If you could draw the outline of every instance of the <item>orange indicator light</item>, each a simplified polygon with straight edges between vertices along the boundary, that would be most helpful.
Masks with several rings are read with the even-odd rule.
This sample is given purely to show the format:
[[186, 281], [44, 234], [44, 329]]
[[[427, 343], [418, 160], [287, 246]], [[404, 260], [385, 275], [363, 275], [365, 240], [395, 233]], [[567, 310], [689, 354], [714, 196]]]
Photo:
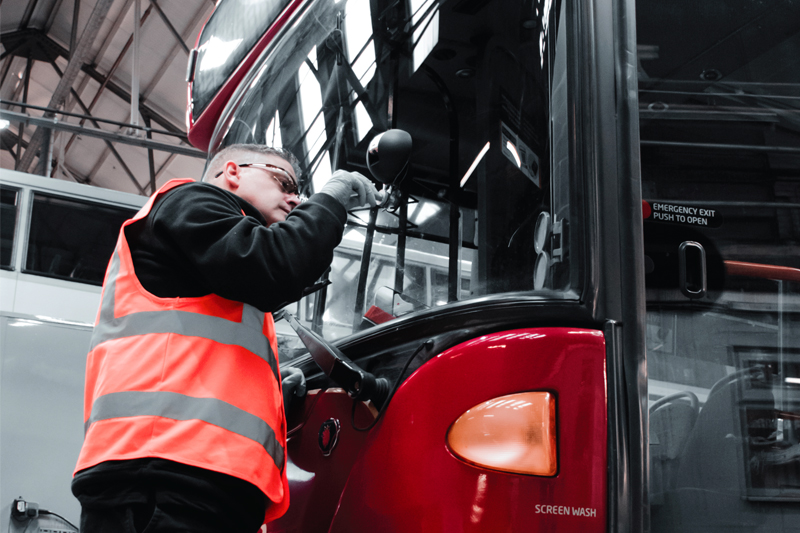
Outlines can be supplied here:
[[476, 466], [513, 473], [543, 476], [554, 476], [557, 470], [556, 427], [556, 403], [554, 393], [537, 391], [513, 394], [492, 399], [475, 406], [461, 415], [450, 428], [447, 435], [447, 444], [455, 456]]

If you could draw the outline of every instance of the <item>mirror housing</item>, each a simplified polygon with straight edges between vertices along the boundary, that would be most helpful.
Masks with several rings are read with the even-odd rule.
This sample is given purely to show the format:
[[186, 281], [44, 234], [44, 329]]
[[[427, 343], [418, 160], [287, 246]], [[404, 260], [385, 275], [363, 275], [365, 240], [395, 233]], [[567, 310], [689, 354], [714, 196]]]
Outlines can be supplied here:
[[374, 137], [369, 144], [366, 156], [367, 166], [374, 177], [382, 183], [397, 187], [405, 178], [408, 172], [412, 146], [412, 139], [409, 133], [398, 129], [391, 129]]

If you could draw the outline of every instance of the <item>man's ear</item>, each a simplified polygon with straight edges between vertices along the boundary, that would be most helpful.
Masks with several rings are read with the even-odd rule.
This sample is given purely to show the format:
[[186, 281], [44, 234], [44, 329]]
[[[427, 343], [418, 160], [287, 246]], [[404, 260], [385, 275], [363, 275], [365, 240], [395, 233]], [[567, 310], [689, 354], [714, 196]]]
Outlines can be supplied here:
[[228, 161], [224, 164], [222, 177], [227, 188], [232, 192], [237, 190], [240, 185], [241, 175], [239, 166], [234, 161]]

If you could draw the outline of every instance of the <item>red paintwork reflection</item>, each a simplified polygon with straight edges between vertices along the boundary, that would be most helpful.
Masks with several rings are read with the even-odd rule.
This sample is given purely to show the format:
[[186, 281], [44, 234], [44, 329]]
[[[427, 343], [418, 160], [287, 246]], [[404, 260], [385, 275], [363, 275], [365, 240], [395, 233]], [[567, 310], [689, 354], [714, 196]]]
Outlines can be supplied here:
[[[561, 328], [536, 328], [496, 333], [465, 342], [431, 359], [400, 386], [382, 420], [371, 433], [348, 479], [331, 531], [434, 532], [604, 531], [606, 522], [606, 431], [605, 350], [602, 332]], [[448, 428], [465, 410], [491, 398], [528, 390], [547, 390], [557, 394], [558, 474], [551, 478], [509, 474], [482, 469], [464, 463], [450, 454], [444, 442]]]
[[734, 276], [743, 276], [774, 280], [778, 280], [800, 282], [800, 269], [790, 267], [775, 265], [725, 260], [724, 263], [728, 274]]

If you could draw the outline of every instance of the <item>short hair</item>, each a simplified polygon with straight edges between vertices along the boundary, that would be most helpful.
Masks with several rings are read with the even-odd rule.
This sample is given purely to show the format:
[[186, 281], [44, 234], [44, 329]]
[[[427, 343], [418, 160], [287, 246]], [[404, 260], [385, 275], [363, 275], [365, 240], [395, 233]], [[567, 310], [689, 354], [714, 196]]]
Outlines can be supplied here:
[[207, 165], [201, 181], [207, 182], [223, 170], [225, 164], [228, 160], [241, 158], [246, 160], [239, 160], [238, 163], [250, 163], [258, 161], [247, 160], [249, 155], [257, 154], [260, 155], [274, 155], [282, 158], [291, 164], [299, 185], [299, 181], [302, 173], [298, 159], [289, 151], [283, 148], [277, 148], [264, 145], [252, 144], [233, 144], [222, 149], [213, 156]]

